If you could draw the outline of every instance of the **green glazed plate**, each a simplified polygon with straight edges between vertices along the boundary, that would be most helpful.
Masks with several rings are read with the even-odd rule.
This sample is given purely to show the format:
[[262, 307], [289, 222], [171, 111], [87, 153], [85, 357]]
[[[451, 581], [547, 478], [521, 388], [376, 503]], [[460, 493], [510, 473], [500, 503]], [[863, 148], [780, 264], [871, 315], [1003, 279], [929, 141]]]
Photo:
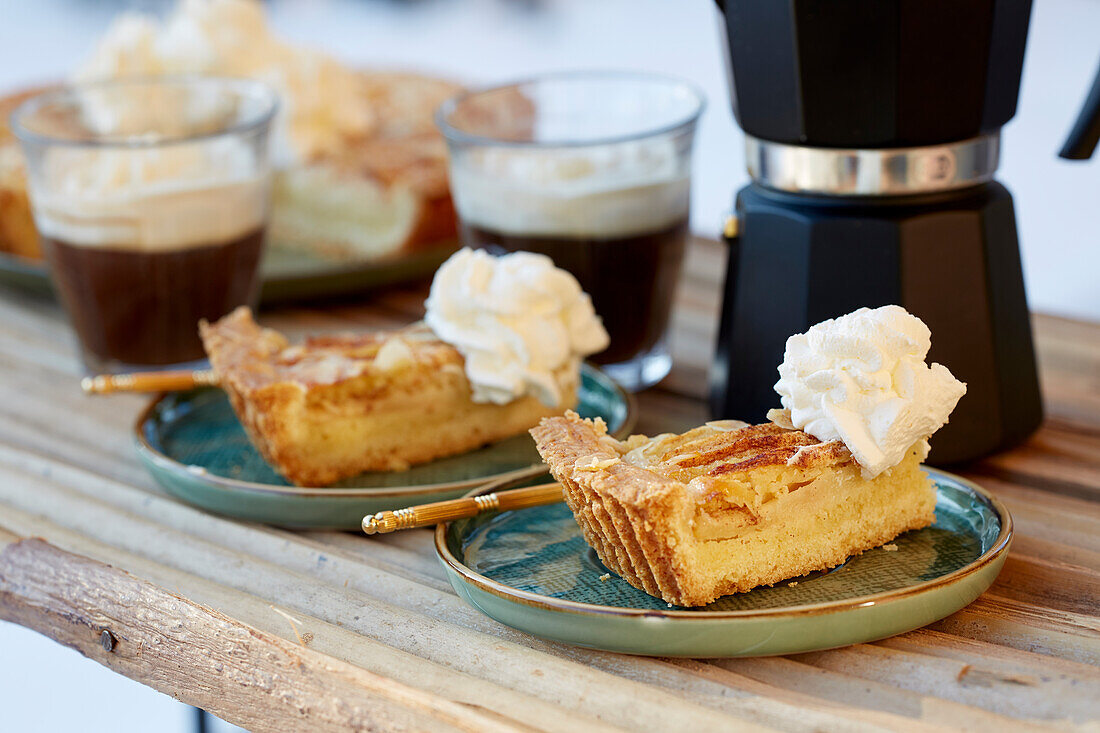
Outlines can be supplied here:
[[503, 513], [491, 512], [436, 527], [436, 548], [456, 592], [483, 613], [507, 625], [538, 636], [580, 646], [641, 655], [696, 657], [762, 656], [808, 652], [881, 639], [930, 624], [964, 607], [990, 586], [1003, 565], [1012, 534], [1012, 519], [1002, 503], [972, 482], [939, 470], [927, 469], [937, 486], [936, 523], [928, 528], [903, 534], [894, 541], [898, 550], [872, 549], [831, 570], [724, 597], [703, 608], [676, 608], [633, 587], [607, 570], [585, 542], [566, 504], [559, 504]]
[[[277, 247], [268, 247], [261, 265], [261, 301], [264, 305], [365, 292], [373, 288], [412, 280], [429, 275], [458, 247], [455, 241], [446, 241], [421, 251], [370, 261], [336, 261]], [[45, 261], [28, 259], [0, 252], [0, 284], [9, 284], [25, 290], [46, 294], [52, 294], [49, 269]]]
[[[443, 458], [399, 472], [365, 473], [327, 488], [303, 488], [290, 485], [254, 449], [221, 390], [209, 388], [165, 395], [154, 400], [139, 417], [135, 427], [136, 453], [158, 483], [174, 496], [209, 511], [238, 518], [296, 528], [358, 529], [364, 515], [460, 496], [491, 481], [518, 481], [536, 479], [546, 471], [530, 437], [522, 434], [461, 455]], [[598, 369], [583, 364], [578, 413], [587, 417], [602, 417], [616, 436], [624, 436], [634, 424], [633, 402], [622, 389]]]

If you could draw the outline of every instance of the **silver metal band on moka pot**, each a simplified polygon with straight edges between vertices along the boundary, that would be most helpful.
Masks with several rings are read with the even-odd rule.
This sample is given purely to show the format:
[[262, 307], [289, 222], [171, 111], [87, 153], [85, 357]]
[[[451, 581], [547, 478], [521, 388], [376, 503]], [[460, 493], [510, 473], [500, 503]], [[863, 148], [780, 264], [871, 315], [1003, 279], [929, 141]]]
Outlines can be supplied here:
[[747, 169], [754, 182], [766, 187], [788, 192], [835, 196], [902, 196], [953, 190], [981, 184], [992, 180], [999, 163], [999, 132], [950, 144], [907, 148], [849, 149], [809, 147], [767, 141], [745, 134]]

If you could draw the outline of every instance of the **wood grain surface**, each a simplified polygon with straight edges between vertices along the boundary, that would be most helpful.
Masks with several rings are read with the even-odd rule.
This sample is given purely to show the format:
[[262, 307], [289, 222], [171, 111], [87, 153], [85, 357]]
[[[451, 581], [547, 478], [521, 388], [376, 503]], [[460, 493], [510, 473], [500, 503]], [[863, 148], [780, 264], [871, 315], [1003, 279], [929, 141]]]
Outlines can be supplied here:
[[[16, 290], [0, 290], [0, 617], [28, 626], [131, 678], [254, 730], [687, 730], [979, 730], [1100, 729], [1100, 326], [1044, 316], [1034, 318], [1048, 419], [1033, 439], [1011, 451], [973, 463], [960, 471], [996, 492], [1013, 511], [1018, 533], [1004, 570], [992, 588], [969, 607], [929, 627], [875, 643], [788, 657], [716, 660], [649, 659], [568, 647], [528, 636], [492, 621], [458, 599], [445, 580], [426, 529], [373, 538], [341, 532], [293, 532], [211, 516], [164, 495], [136, 461], [129, 432], [143, 397], [84, 397], [70, 332], [56, 304]], [[698, 242], [691, 248], [673, 320], [674, 371], [659, 388], [640, 394], [640, 432], [682, 430], [708, 418], [703, 400], [717, 319], [725, 252], [716, 242]], [[376, 292], [360, 301], [263, 313], [261, 321], [291, 333], [400, 326], [420, 316], [425, 290], [421, 285]]]

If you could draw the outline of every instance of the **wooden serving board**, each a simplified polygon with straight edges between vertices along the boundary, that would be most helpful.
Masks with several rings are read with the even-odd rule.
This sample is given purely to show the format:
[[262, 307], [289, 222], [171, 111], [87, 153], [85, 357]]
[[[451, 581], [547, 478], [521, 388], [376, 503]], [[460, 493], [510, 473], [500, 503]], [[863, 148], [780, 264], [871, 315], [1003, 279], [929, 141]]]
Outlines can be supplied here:
[[[463, 730], [467, 731], [740, 730], [1095, 730], [1100, 716], [1100, 326], [1039, 315], [1034, 320], [1048, 417], [1039, 432], [1018, 448], [969, 465], [962, 472], [1005, 501], [1016, 520], [1016, 536], [1000, 578], [975, 603], [933, 625], [883, 641], [785, 657], [710, 660], [647, 658], [580, 649], [538, 639], [491, 621], [455, 595], [433, 553], [431, 531], [418, 530], [371, 538], [346, 532], [292, 532], [219, 518], [179, 503], [159, 491], [134, 456], [129, 429], [144, 397], [87, 398], [80, 393], [70, 334], [57, 306], [0, 287], [0, 617], [29, 626], [136, 680], [255, 730]], [[715, 242], [692, 246], [674, 314], [674, 373], [657, 388], [641, 394], [639, 432], [676, 431], [705, 420], [706, 369], [711, 357], [725, 251]], [[364, 302], [318, 310], [288, 307], [265, 315], [266, 322], [294, 336], [317, 330], [398, 326], [419, 317], [425, 292], [419, 287], [385, 289]]]

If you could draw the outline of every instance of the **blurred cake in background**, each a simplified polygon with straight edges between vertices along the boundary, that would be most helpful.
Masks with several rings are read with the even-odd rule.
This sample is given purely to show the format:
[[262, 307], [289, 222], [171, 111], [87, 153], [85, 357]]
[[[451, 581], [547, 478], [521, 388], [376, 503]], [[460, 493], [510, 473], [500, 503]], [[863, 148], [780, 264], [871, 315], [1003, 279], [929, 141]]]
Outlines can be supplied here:
[[[447, 182], [445, 146], [433, 123], [434, 108], [460, 89], [452, 82], [413, 74], [364, 72], [347, 67], [327, 55], [288, 44], [270, 32], [259, 0], [182, 0], [164, 20], [137, 13], [123, 13], [111, 25], [86, 62], [72, 76], [74, 82], [167, 74], [202, 74], [249, 77], [268, 82], [279, 92], [282, 106], [275, 125], [272, 149], [276, 170], [269, 242], [272, 246], [307, 251], [337, 259], [358, 260], [383, 258], [455, 238], [455, 217]], [[6, 124], [0, 126], [0, 249], [26, 256], [39, 256], [28, 203], [22, 160]], [[29, 94], [22, 93], [0, 100], [0, 112], [9, 110]]]
[[34, 259], [41, 257], [37, 235], [31, 212], [27, 189], [26, 173], [21, 151], [9, 127], [9, 118], [13, 110], [24, 101], [41, 90], [31, 89], [0, 99], [0, 251], [8, 252], [22, 257]]

